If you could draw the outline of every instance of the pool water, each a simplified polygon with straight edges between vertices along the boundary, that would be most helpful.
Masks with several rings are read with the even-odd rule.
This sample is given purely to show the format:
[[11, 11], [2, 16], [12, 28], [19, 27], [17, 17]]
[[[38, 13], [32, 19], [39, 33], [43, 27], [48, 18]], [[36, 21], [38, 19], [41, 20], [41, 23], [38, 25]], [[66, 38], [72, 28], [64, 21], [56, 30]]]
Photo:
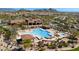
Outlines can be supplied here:
[[65, 37], [67, 35], [64, 33], [59, 33], [60, 37]]
[[48, 31], [41, 28], [36, 28], [38, 29], [34, 29], [31, 33], [33, 36], [37, 36], [39, 38], [48, 38], [52, 37], [52, 33], [48, 32]]

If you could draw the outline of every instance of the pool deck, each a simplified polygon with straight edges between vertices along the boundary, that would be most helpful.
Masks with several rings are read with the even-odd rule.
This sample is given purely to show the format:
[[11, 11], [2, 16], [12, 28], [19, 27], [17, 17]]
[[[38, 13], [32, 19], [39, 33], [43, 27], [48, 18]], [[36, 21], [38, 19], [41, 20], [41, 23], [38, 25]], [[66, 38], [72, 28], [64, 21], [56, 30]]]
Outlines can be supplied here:
[[[35, 29], [19, 30], [17, 31], [19, 35], [28, 34], [31, 33]], [[55, 34], [55, 32], [57, 32], [56, 30], [53, 29], [46, 29], [49, 32], [52, 33], [52, 38], [50, 39], [49, 40], [55, 40], [59, 38], [63, 38], [59, 36], [59, 37], [56, 37], [54, 34]], [[46, 40], [46, 38], [44, 38]], [[48, 39], [47, 40], [48, 40]]]

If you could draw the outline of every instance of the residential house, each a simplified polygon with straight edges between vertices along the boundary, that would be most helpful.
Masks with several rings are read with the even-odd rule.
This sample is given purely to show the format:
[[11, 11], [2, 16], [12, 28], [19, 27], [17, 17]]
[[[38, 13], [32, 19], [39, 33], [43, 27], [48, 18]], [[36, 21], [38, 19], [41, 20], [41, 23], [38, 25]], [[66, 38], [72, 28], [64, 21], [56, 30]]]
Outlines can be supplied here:
[[38, 25], [42, 24], [42, 20], [37, 18], [27, 18], [26, 21], [26, 23], [27, 21], [29, 25]]

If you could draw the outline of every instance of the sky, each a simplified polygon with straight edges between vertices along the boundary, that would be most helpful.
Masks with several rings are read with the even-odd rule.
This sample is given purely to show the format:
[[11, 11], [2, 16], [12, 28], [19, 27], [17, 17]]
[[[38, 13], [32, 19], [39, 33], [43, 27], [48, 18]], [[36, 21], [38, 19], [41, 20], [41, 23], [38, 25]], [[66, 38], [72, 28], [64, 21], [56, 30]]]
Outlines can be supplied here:
[[[64, 12], [79, 12], [79, 8], [53, 8], [56, 9], [57, 11]], [[40, 8], [28, 8], [27, 9], [31, 10], [38, 9], [42, 9]]]
[[[79, 12], [79, 8], [52, 8], [55, 9], [60, 12]], [[30, 10], [41, 9], [48, 9], [46, 8], [24, 8], [22, 9]], [[14, 8], [17, 10], [18, 10], [23, 8]]]
[[63, 12], [79, 12], [79, 8], [56, 8], [56, 10]]

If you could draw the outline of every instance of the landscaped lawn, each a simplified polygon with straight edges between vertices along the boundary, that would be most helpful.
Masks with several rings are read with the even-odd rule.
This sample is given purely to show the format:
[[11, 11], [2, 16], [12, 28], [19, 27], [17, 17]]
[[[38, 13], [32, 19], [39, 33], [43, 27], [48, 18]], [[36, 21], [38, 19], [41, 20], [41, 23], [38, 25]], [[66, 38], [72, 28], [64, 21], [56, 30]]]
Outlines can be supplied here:
[[75, 48], [71, 50], [68, 51], [79, 51], [79, 47], [78, 47], [76, 48]]

